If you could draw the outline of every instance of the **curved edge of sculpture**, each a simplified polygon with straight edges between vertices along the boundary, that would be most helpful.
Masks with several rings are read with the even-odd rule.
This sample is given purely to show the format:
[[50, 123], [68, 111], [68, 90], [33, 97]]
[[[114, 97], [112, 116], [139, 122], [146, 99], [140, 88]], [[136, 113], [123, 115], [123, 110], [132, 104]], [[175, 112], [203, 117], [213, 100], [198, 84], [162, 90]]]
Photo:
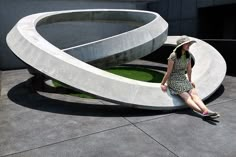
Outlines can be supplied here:
[[[137, 47], [141, 48], [145, 46], [143, 55], [148, 54], [161, 46], [166, 41], [168, 24], [157, 14], [152, 12], [145, 11], [106, 9], [97, 9], [95, 10], [86, 10], [64, 11], [41, 13], [28, 16], [20, 20], [7, 35], [7, 44], [14, 53], [17, 56], [26, 63], [34, 68], [50, 77], [79, 90], [95, 95], [103, 99], [115, 102], [125, 105], [139, 108], [165, 110], [185, 107], [184, 102], [177, 97], [161, 91], [159, 83], [150, 83], [133, 80], [115, 75], [104, 71], [88, 64], [64, 52], [51, 44], [38, 34], [36, 30], [36, 26], [39, 21], [47, 22], [47, 17], [56, 17], [63, 14], [83, 12], [93, 12], [95, 11], [108, 13], [109, 11], [116, 12], [131, 12], [133, 16], [137, 13], [156, 16], [146, 24], [135, 29], [116, 36], [93, 42], [83, 45], [90, 47], [94, 46], [101, 47], [100, 44], [108, 48], [111, 41], [120, 41], [124, 43], [122, 49], [114, 47], [115, 51], [107, 52], [111, 56], [124, 53], [127, 54], [137, 51]], [[196, 38], [197, 43], [192, 46], [190, 50], [195, 58], [196, 63], [193, 69], [193, 80], [196, 84], [202, 99], [209, 97], [219, 86], [223, 80], [226, 72], [226, 65], [222, 56], [212, 47], [208, 44]], [[176, 37], [168, 37], [168, 38], [165, 44], [175, 45]], [[106, 53], [95, 58], [91, 58], [96, 60], [106, 57]], [[126, 44], [123, 42], [128, 42], [131, 37], [133, 43]], [[137, 55], [138, 56], [132, 56], [132, 59], [136, 59], [141, 56]], [[212, 75], [209, 75], [209, 68]], [[158, 26], [155, 24], [158, 20]], [[201, 59], [205, 57], [207, 59]]]

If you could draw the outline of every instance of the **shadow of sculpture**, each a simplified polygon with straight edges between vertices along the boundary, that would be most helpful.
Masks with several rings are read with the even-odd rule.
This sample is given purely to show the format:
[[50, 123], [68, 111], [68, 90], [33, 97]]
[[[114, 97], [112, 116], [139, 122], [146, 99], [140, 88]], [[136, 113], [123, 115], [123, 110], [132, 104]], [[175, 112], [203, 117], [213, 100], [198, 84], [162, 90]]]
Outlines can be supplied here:
[[208, 98], [205, 100], [204, 101], [205, 104], [209, 104], [209, 103], [214, 101], [215, 100], [223, 94], [225, 90], [224, 86], [221, 84], [217, 90]]
[[[71, 91], [71, 89], [63, 88], [55, 88], [47, 85], [43, 79], [35, 77], [32, 77], [27, 80], [11, 88], [8, 94], [9, 99], [19, 105], [36, 110], [47, 112], [62, 114], [73, 115], [87, 116], [106, 117], [117, 117], [121, 116], [126, 117], [131, 117], [152, 116], [163, 115], [173, 113], [182, 114], [186, 114], [197, 117], [202, 118], [201, 116], [195, 113], [189, 109], [165, 110], [153, 110], [133, 108], [116, 104], [109, 105], [111, 103], [98, 99], [86, 99], [68, 95]], [[209, 103], [213, 101], [224, 93], [224, 89], [223, 85], [221, 85], [214, 94], [205, 101], [205, 103]], [[202, 119], [205, 121], [209, 122], [209, 119]]]
[[46, 85], [45, 82], [34, 77], [32, 77], [24, 82], [20, 83], [9, 90], [8, 95], [9, 99], [19, 105], [36, 110], [47, 112], [62, 114], [75, 115], [85, 116], [108, 117], [114, 117], [123, 116], [127, 117], [140, 116], [144, 116], [161, 115], [171, 113], [175, 110], [169, 111], [149, 110], [133, 108], [128, 107], [117, 104], [117, 105], [113, 104], [109, 106], [109, 102], [106, 102], [99, 99], [85, 99], [74, 96], [67, 95], [71, 89], [59, 88], [54, 88]]

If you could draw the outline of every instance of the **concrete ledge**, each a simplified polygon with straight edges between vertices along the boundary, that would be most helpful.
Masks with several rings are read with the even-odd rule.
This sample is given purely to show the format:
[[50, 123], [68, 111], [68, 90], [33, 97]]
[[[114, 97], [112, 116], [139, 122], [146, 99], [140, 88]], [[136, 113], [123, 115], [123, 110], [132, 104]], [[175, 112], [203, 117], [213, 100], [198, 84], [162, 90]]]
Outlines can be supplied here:
[[[168, 24], [157, 14], [152, 12], [132, 10], [73, 10], [71, 11], [65, 11], [42, 13], [28, 16], [20, 20], [16, 25], [9, 33], [7, 37], [7, 43], [14, 53], [25, 62], [39, 71], [74, 88], [96, 95], [103, 99], [138, 108], [155, 109], [159, 109], [163, 110], [181, 108], [186, 106], [180, 98], [161, 91], [159, 83], [150, 83], [132, 80], [109, 73], [88, 64], [80, 60], [88, 61], [97, 61], [103, 65], [114, 65], [123, 63], [129, 60], [135, 60], [141, 56], [146, 55], [163, 45], [167, 35]], [[35, 28], [39, 24], [43, 24], [66, 20], [78, 20], [77, 15], [81, 12], [85, 12], [83, 15], [87, 14], [92, 20], [95, 17], [110, 20], [112, 19], [109, 13], [123, 21], [139, 23], [141, 26], [136, 29], [114, 36], [86, 44], [77, 46], [70, 50], [75, 50], [75, 54], [80, 53], [78, 59], [64, 52], [48, 42], [39, 35]], [[216, 50], [208, 44], [196, 38], [197, 43], [191, 50], [196, 60], [196, 64], [193, 70], [193, 80], [196, 84], [202, 99], [209, 97], [220, 85], [225, 75], [226, 69], [226, 65], [224, 60]], [[165, 44], [175, 45], [176, 37], [169, 37]], [[105, 57], [111, 57], [109, 60], [115, 56], [111, 63], [107, 61]], [[117, 15], [129, 15], [120, 17]], [[85, 51], [80, 50], [84, 47]], [[99, 13], [98, 16], [93, 16]], [[88, 52], [87, 56], [84, 54]], [[91, 15], [89, 12], [93, 12]]]

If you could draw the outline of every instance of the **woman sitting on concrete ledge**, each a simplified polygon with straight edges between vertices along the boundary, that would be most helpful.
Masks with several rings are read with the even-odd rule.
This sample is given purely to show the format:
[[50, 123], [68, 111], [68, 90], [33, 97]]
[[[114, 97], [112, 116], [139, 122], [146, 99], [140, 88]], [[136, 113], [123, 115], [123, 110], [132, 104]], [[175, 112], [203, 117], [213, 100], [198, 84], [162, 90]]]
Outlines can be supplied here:
[[[171, 94], [175, 94], [180, 96], [186, 103], [189, 107], [196, 111], [200, 113], [205, 117], [213, 118], [214, 119], [220, 117], [220, 114], [216, 112], [209, 110], [203, 102], [198, 95], [194, 84], [191, 79], [192, 66], [191, 65], [191, 56], [189, 50], [189, 48], [195, 41], [186, 36], [181, 36], [177, 41], [177, 45], [173, 52], [170, 55], [168, 59], [168, 66], [167, 71], [161, 83], [161, 91], [166, 92], [168, 87], [169, 91], [170, 89]], [[188, 80], [185, 74], [186, 70], [187, 72]], [[167, 81], [167, 85], [165, 84]]]

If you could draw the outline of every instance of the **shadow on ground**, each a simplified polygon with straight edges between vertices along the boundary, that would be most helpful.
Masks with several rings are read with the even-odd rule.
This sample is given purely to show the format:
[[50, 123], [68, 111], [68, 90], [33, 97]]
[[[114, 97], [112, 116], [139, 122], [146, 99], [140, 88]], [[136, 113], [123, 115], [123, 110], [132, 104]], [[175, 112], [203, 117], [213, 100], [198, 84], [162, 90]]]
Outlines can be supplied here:
[[[73, 96], [66, 95], [71, 91], [64, 88], [58, 88], [56, 89], [52, 87], [46, 85], [45, 82], [34, 77], [32, 77], [24, 82], [20, 83], [9, 90], [8, 95], [9, 99], [19, 105], [36, 110], [61, 114], [76, 115], [85, 116], [108, 117], [116, 117], [120, 116], [129, 117], [154, 116], [163, 115], [171, 113], [182, 114], [186, 114], [197, 117], [202, 118], [200, 115], [195, 113], [189, 109], [173, 110], [166, 111], [156, 110], [139, 109], [120, 105], [110, 105], [105, 103], [101, 100], [97, 99], [91, 101], [88, 99], [83, 99]], [[224, 92], [224, 88], [222, 84], [215, 93], [209, 98], [204, 102], [208, 103], [212, 102]], [[206, 119], [202, 119], [205, 120], [209, 121]]]
[[179, 110], [174, 113], [182, 115], [181, 114], [192, 116], [195, 117], [200, 118], [204, 121], [212, 125], [218, 125], [216, 124], [220, 122], [220, 121], [216, 119], [213, 119], [209, 117], [203, 117], [199, 114], [190, 109], [182, 109], [184, 110]]
[[[98, 99], [93, 100], [87, 99], [89, 100], [79, 98], [72, 96], [66, 95], [69, 91], [63, 88], [56, 89], [46, 85], [44, 82], [39, 82], [37, 79], [37, 85], [35, 86], [36, 79], [35, 81], [33, 77], [26, 81], [19, 84], [10, 89], [8, 93], [8, 96], [10, 100], [19, 105], [36, 110], [61, 114], [76, 115], [89, 116], [108, 117], [127, 116], [125, 117], [140, 116], [145, 116], [160, 115], [170, 113], [174, 111], [165, 111], [149, 110], [139, 109], [117, 105], [107, 105]], [[40, 92], [44, 92], [43, 96]]]
[[[216, 119], [212, 119], [208, 117], [203, 117], [199, 114], [190, 109], [182, 109], [184, 110], [180, 110], [176, 111], [176, 114], [185, 114], [195, 117], [202, 118], [202, 120], [208, 123], [214, 125], [218, 125], [216, 124], [220, 122], [220, 121]], [[209, 103], [213, 102], [223, 94], [225, 89], [223, 85], [219, 85], [221, 86], [208, 98], [204, 101], [205, 104], [209, 104]]]
[[212, 102], [222, 95], [224, 93], [225, 89], [223, 85], [221, 84], [217, 90], [208, 98], [203, 102], [206, 104], [208, 104]]

